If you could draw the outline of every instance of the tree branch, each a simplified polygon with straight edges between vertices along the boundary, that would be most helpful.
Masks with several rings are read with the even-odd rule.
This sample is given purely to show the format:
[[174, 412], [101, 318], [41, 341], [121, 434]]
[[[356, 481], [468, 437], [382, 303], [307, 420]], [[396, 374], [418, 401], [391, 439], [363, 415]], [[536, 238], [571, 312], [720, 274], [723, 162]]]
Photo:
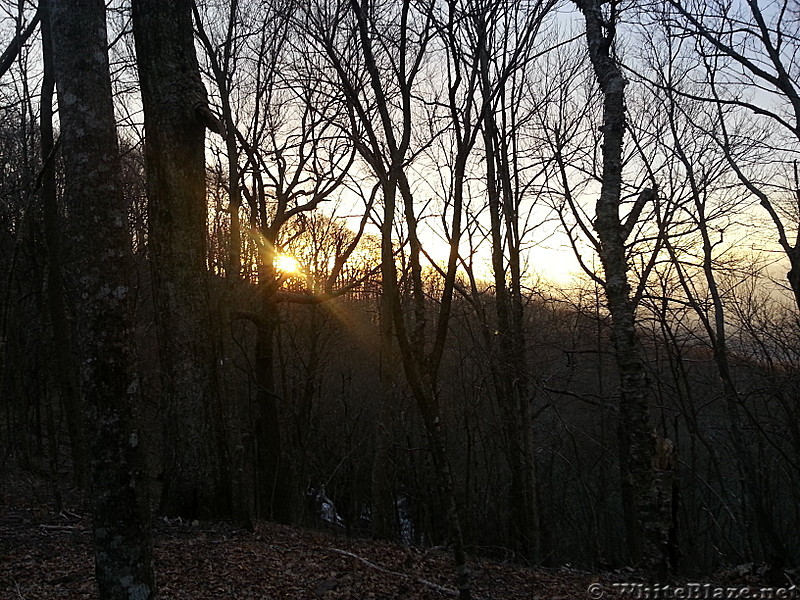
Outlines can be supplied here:
[[18, 32], [17, 34], [0, 57], [0, 79], [7, 72], [17, 57], [22, 47], [34, 32], [40, 20], [40, 10], [37, 9], [33, 19], [24, 30]]

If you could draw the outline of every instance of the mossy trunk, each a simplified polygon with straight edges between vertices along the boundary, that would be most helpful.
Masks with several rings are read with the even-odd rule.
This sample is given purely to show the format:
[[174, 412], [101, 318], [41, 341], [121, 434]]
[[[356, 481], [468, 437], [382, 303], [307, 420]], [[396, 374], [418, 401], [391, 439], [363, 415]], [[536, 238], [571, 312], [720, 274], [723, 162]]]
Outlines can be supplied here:
[[227, 448], [219, 386], [207, 267], [207, 208], [204, 154], [206, 99], [195, 52], [190, 1], [135, 0], [132, 4], [134, 32], [145, 122], [145, 152], [149, 215], [148, 250], [153, 276], [154, 300], [162, 374], [162, 391], [165, 420], [165, 485], [162, 497], [162, 511], [168, 514], [204, 519], [230, 516], [231, 505]]

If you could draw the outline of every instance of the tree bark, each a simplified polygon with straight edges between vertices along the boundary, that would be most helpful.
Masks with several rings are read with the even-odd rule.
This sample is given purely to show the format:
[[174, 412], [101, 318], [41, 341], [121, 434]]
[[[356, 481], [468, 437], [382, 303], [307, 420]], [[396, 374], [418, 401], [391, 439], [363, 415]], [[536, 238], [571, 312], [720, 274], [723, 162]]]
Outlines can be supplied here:
[[43, 207], [43, 221], [47, 250], [47, 298], [56, 356], [57, 379], [71, 445], [74, 481], [79, 488], [86, 489], [88, 460], [85, 434], [82, 421], [83, 407], [79, 386], [77, 366], [74, 361], [72, 335], [64, 294], [62, 275], [61, 231], [58, 210], [55, 163], [55, 152], [52, 105], [55, 83], [53, 68], [53, 56], [50, 27], [48, 0], [42, 0], [38, 11], [41, 15], [43, 76], [40, 106], [40, 130], [42, 163], [41, 196]]
[[195, 53], [190, 1], [135, 0], [132, 4], [134, 30], [145, 120], [145, 151], [149, 213], [149, 256], [152, 268], [156, 321], [158, 329], [166, 423], [166, 461], [162, 508], [163, 512], [193, 518], [223, 517], [231, 514], [227, 449], [220, 396], [206, 264], [207, 213], [204, 156], [205, 126], [213, 127]]
[[77, 295], [76, 316], [81, 388], [86, 409], [86, 423], [91, 458], [90, 465], [94, 522], [95, 565], [100, 598], [124, 600], [156, 598], [149, 524], [149, 514], [139, 434], [133, 425], [133, 411], [138, 395], [138, 380], [133, 365], [134, 358], [132, 316], [129, 293], [132, 270], [131, 240], [120, 181], [120, 167], [108, 61], [105, 6], [102, 0], [63, 0], [52, 3], [50, 16], [61, 125], [65, 175], [65, 202], [69, 217], [68, 238], [76, 256], [68, 272]]
[[588, 51], [603, 97], [603, 118], [602, 179], [600, 195], [597, 201], [594, 226], [600, 241], [599, 252], [605, 275], [604, 288], [612, 323], [612, 332], [620, 383], [620, 412], [619, 433], [622, 491], [628, 549], [633, 562], [659, 574], [667, 569], [669, 557], [668, 549], [669, 511], [662, 508], [670, 496], [670, 488], [664, 489], [663, 479], [655, 469], [656, 441], [648, 409], [648, 384], [637, 340], [634, 305], [630, 297], [626, 251], [627, 228], [622, 222], [619, 214], [622, 184], [622, 153], [625, 128], [625, 80], [620, 67], [611, 54], [616, 25], [615, 2], [610, 4], [610, 16], [603, 16], [602, 0], [574, 0], [585, 17]]

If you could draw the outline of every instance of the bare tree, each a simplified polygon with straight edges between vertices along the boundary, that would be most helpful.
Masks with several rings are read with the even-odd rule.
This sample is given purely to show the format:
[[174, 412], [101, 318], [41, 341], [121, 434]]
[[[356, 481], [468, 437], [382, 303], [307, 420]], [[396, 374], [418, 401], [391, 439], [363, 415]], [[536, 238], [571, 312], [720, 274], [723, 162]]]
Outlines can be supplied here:
[[[225, 129], [223, 134], [227, 159], [227, 188], [229, 224], [229, 236], [225, 264], [226, 276], [232, 280], [237, 280], [241, 276], [242, 258], [242, 239], [240, 214], [242, 203], [240, 157], [237, 123], [235, 119], [233, 96], [238, 62], [242, 59], [238, 51], [242, 45], [242, 39], [258, 33], [246, 30], [241, 23], [241, 12], [238, 0], [231, 0], [229, 7], [223, 42], [217, 46], [213, 44], [204, 24], [196, 3], [192, 3], [195, 23], [199, 37], [205, 49], [212, 76], [219, 94], [222, 116]], [[273, 19], [277, 20], [281, 18], [279, 14], [274, 14]], [[264, 30], [268, 29], [268, 24], [263, 23]]]
[[109, 599], [156, 598], [146, 483], [140, 437], [134, 425], [133, 410], [139, 395], [139, 382], [133, 367], [134, 353], [131, 314], [131, 242], [120, 184], [120, 167], [108, 62], [105, 7], [102, 0], [90, 2], [57, 2], [50, 5], [50, 24], [59, 104], [66, 185], [64, 197], [69, 216], [69, 242], [75, 250], [75, 262], [70, 267], [71, 282], [76, 292], [76, 315], [81, 390], [86, 409], [85, 424], [88, 432], [94, 521], [95, 564], [100, 597]]
[[[669, 167], [663, 170], [680, 176], [673, 186], [671, 201], [676, 211], [688, 215], [682, 220], [687, 231], [681, 232], [676, 221], [663, 242], [670, 258], [669, 268], [677, 279], [685, 302], [696, 314], [705, 331], [719, 377], [721, 394], [740, 480], [747, 482], [741, 514], [744, 521], [750, 520], [748, 505], [752, 507], [759, 536], [776, 562], [785, 563], [787, 552], [766, 500], [757, 463], [750, 450], [742, 427], [743, 397], [741, 387], [733, 373], [730, 328], [726, 303], [731, 294], [723, 283], [727, 272], [724, 257], [743, 235], [728, 225], [747, 210], [750, 191], [746, 185], [736, 185], [737, 176], [728, 171], [732, 153], [715, 143], [715, 131], [728, 131], [734, 139], [746, 137], [747, 129], [743, 124], [736, 129], [721, 122], [725, 117], [695, 96], [698, 86], [687, 83], [685, 43], [671, 35], [670, 26], [666, 21], [660, 21], [664, 31], [660, 49], [653, 48], [651, 54], [653, 74], [649, 80], [656, 85], [657, 102], [667, 125], [658, 142], [664, 145]], [[747, 158], [745, 151], [737, 148], [739, 158]], [[702, 273], [701, 284], [696, 283], [694, 277]]]
[[503, 415], [511, 482], [510, 494], [512, 537], [521, 556], [532, 559], [536, 557], [539, 540], [539, 518], [536, 495], [535, 458], [533, 440], [533, 400], [535, 395], [530, 380], [524, 319], [525, 298], [523, 291], [524, 266], [523, 251], [526, 226], [522, 210], [524, 199], [531, 193], [530, 182], [525, 181], [524, 170], [532, 168], [535, 160], [523, 155], [524, 97], [537, 49], [537, 34], [554, 4], [542, 2], [528, 6], [503, 2], [478, 3], [471, 11], [473, 15], [476, 65], [482, 102], [481, 120], [486, 190], [490, 220], [490, 232], [496, 326], [492, 342], [492, 372], [496, 396]]
[[24, 23], [24, 3], [18, 3], [18, 16], [16, 22], [16, 29], [14, 37], [0, 56], [0, 78], [4, 75], [14, 63], [21, 49], [38, 27], [41, 17], [41, 11], [38, 9], [34, 16], [28, 23]]
[[[325, 281], [293, 292], [283, 286], [290, 274], [276, 266], [283, 251], [303, 234], [308, 216], [341, 192], [356, 155], [352, 145], [327, 118], [327, 101], [314, 78], [299, 72], [294, 63], [301, 63], [297, 34], [290, 26], [296, 6], [276, 1], [268, 19], [257, 26], [247, 26], [249, 6], [232, 3], [220, 45], [213, 41], [213, 18], [207, 24], [202, 21], [200, 11], [195, 11], [199, 37], [206, 51], [206, 57], [219, 94], [224, 122], [230, 226], [228, 275], [236, 280], [243, 256], [238, 251], [244, 238], [256, 251], [243, 257], [256, 269], [257, 287], [244, 303], [256, 309], [236, 311], [235, 316], [246, 318], [257, 327], [253, 365], [256, 390], [254, 422], [255, 502], [256, 514], [281, 522], [293, 522], [297, 506], [292, 470], [281, 424], [282, 407], [275, 379], [276, 364], [275, 341], [279, 323], [278, 307], [282, 303], [317, 304], [343, 294], [354, 282], [337, 288], [337, 280], [356, 246], [371, 208], [369, 202], [356, 237], [340, 247]], [[233, 102], [232, 89], [234, 78], [254, 93], [255, 101]], [[240, 233], [239, 210], [249, 222], [249, 235]], [[250, 64], [253, 68], [240, 75], [235, 68], [240, 63]]]
[[[382, 295], [381, 304], [382, 352], [387, 359], [391, 354], [391, 339], [396, 340], [406, 377], [423, 420], [445, 509], [450, 543], [453, 549], [461, 598], [470, 598], [470, 585], [460, 517], [456, 502], [452, 468], [447, 449], [438, 378], [450, 319], [463, 211], [458, 193], [454, 197], [449, 221], [450, 253], [435, 322], [428, 322], [429, 306], [423, 279], [419, 207], [415, 200], [408, 164], [416, 151], [411, 149], [414, 141], [425, 147], [426, 142], [414, 139], [415, 87], [427, 67], [427, 52], [435, 31], [433, 25], [437, 8], [431, 3], [413, 7], [408, 3], [386, 12], [377, 10], [373, 3], [352, 1], [331, 5], [315, 4], [307, 7], [302, 24], [313, 39], [332, 74], [331, 83], [344, 98], [344, 129], [350, 132], [357, 149], [379, 183], [383, 204], [380, 224], [382, 241], [381, 261]], [[407, 263], [408, 307], [404, 306], [399, 277], [394, 237], [398, 213], [402, 215], [408, 242]], [[475, 135], [466, 135], [461, 140], [473, 140]]]
[[[575, 0], [585, 18], [588, 51], [603, 97], [603, 117], [601, 129], [603, 135], [601, 191], [597, 201], [594, 225], [599, 241], [599, 250], [604, 272], [604, 288], [612, 323], [613, 338], [620, 379], [620, 418], [619, 429], [620, 457], [626, 530], [630, 555], [635, 564], [642, 562], [650, 569], [662, 571], [668, 566], [669, 556], [667, 551], [669, 523], [662, 508], [667, 495], [656, 466], [656, 442], [648, 409], [648, 385], [642, 357], [638, 347], [635, 320], [635, 308], [631, 298], [625, 242], [631, 230], [630, 223], [621, 221], [620, 210], [623, 174], [622, 155], [625, 126], [625, 80], [620, 66], [613, 53], [619, 6], [613, 0], [605, 10], [601, 1]], [[656, 196], [653, 189], [645, 189], [640, 196], [643, 202]]]
[[[707, 102], [716, 107], [719, 116], [718, 129], [714, 137], [740, 181], [761, 204], [775, 228], [778, 243], [788, 259], [790, 267], [787, 278], [796, 303], [800, 309], [800, 230], [797, 213], [800, 183], [796, 164], [800, 138], [800, 81], [795, 59], [798, 48], [799, 17], [795, 6], [788, 0], [768, 4], [753, 0], [731, 5], [723, 4], [711, 6], [689, 0], [669, 0], [661, 17], [678, 34], [688, 34], [696, 39], [696, 52], [705, 71], [706, 90], [684, 92], [690, 98]], [[770, 155], [769, 162], [776, 166], [765, 171], [764, 161], [753, 164], [740, 155], [740, 148], [749, 144], [737, 136], [735, 122], [743, 112], [751, 114], [764, 128], [755, 141]], [[758, 90], [759, 97], [748, 94], [747, 90]]]

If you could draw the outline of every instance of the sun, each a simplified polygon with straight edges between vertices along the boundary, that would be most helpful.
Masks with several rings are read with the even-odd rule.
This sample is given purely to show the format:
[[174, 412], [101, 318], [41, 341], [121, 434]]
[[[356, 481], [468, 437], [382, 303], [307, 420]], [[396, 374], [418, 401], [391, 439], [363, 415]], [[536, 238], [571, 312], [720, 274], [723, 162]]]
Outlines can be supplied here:
[[287, 254], [279, 254], [274, 257], [273, 264], [276, 270], [284, 274], [300, 273], [301, 269], [300, 263], [293, 257]]

